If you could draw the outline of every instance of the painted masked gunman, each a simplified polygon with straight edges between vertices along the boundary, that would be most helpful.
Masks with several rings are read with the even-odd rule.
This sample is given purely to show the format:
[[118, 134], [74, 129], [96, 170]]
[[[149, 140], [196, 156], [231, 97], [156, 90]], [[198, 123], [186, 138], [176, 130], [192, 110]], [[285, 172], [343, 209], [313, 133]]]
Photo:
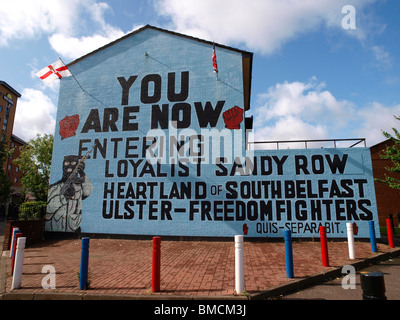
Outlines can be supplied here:
[[85, 167], [84, 158], [74, 155], [64, 156], [63, 167], [63, 174], [61, 180], [54, 184], [50, 185], [49, 189], [46, 218], [46, 230], [51, 231], [61, 231], [74, 232], [79, 230], [82, 218], [82, 201], [90, 195], [93, 189], [92, 184], [84, 171]]

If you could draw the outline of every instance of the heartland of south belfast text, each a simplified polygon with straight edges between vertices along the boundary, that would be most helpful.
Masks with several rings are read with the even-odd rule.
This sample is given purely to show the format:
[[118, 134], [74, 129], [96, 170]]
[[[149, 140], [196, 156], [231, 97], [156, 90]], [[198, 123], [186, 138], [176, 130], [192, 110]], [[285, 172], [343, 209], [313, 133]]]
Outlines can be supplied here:
[[154, 315], [170, 315], [179, 316], [183, 318], [194, 315], [202, 316], [206, 315], [235, 316], [239, 316], [246, 317], [246, 304], [200, 304], [195, 307], [175, 306], [169, 306], [162, 304], [154, 308]]

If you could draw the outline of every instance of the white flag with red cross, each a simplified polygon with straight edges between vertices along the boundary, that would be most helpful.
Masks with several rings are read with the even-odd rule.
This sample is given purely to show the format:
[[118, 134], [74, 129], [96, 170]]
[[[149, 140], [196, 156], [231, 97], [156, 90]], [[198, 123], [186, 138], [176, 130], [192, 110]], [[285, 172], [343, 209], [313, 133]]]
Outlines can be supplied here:
[[212, 60], [214, 72], [215, 72], [217, 76], [218, 78], [218, 70], [217, 59], [215, 49], [215, 45], [213, 45], [213, 49]]
[[68, 69], [60, 59], [59, 60], [52, 64], [44, 68], [35, 74], [47, 84], [49, 84], [53, 81], [57, 79], [61, 79], [63, 77], [67, 77], [72, 76], [71, 72]]

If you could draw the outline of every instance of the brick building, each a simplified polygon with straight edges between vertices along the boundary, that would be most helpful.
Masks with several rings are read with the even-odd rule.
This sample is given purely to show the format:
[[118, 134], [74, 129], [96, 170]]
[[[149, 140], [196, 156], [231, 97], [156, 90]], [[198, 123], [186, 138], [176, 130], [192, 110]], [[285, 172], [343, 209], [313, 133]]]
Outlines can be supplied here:
[[[386, 223], [386, 219], [392, 215], [393, 219], [394, 226], [398, 226], [399, 223], [398, 214], [400, 214], [400, 191], [392, 188], [381, 182], [375, 181], [375, 187], [377, 206], [378, 213], [379, 219], [379, 224], [385, 227]], [[391, 166], [391, 161], [386, 159], [381, 159], [379, 154], [389, 146], [393, 146], [394, 142], [390, 138], [375, 145], [370, 148], [372, 161], [373, 171], [374, 178], [383, 179], [388, 172], [385, 169], [385, 167]], [[400, 175], [390, 174], [394, 177], [400, 179]]]
[[6, 172], [8, 177], [13, 184], [14, 189], [14, 193], [20, 193], [22, 190], [22, 186], [21, 181], [22, 171], [20, 170], [18, 165], [14, 163], [14, 160], [19, 158], [21, 153], [22, 147], [26, 145], [26, 142], [13, 134], [11, 135], [10, 148], [14, 150], [12, 156], [8, 159]]
[[6, 160], [2, 169], [5, 170], [6, 174], [11, 182], [13, 183], [13, 192], [10, 200], [6, 203], [0, 204], [0, 217], [2, 218], [9, 213], [10, 202], [11, 200], [12, 204], [17, 203], [22, 195], [21, 176], [22, 172], [20, 172], [18, 167], [12, 161], [20, 156], [21, 147], [26, 144], [23, 140], [12, 134], [14, 125], [14, 122], [18, 98], [22, 95], [18, 92], [6, 82], [0, 80], [0, 140], [6, 142], [10, 148], [14, 148], [14, 151], [11, 157]]
[[11, 141], [11, 137], [13, 130], [14, 120], [17, 104], [17, 99], [22, 95], [13, 88], [5, 82], [0, 80], [0, 120], [1, 136], [0, 138], [2, 141], [7, 140]]

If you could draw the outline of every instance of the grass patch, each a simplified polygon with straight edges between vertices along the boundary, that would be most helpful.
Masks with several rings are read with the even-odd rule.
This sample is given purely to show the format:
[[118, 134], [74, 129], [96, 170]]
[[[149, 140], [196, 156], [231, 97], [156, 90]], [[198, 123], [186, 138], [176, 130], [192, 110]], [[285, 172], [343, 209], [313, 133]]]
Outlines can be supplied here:
[[[387, 227], [385, 226], [379, 226], [380, 230], [380, 233], [383, 234], [387, 235]], [[400, 228], [398, 227], [394, 227], [394, 233], [395, 235], [399, 235], [400, 237]]]

